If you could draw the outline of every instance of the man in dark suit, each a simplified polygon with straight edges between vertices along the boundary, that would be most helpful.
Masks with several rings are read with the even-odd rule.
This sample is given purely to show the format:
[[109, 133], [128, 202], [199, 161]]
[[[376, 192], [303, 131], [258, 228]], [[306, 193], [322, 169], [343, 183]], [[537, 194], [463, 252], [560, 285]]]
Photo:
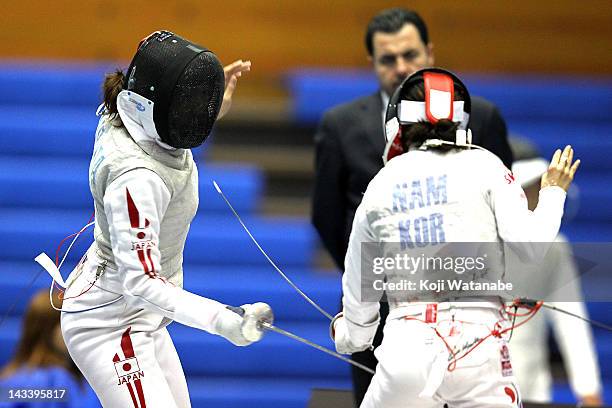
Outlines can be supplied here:
[[[383, 166], [382, 158], [385, 142], [383, 121], [388, 99], [395, 89], [411, 73], [434, 64], [433, 45], [429, 40], [426, 24], [416, 12], [403, 9], [387, 9], [375, 16], [368, 25], [365, 39], [368, 57], [378, 78], [380, 86], [379, 92], [333, 108], [325, 113], [315, 137], [316, 150], [315, 157], [316, 173], [312, 207], [312, 222], [337, 266], [342, 270], [354, 215], [369, 182]], [[474, 143], [488, 149], [501, 158], [505, 165], [510, 168], [512, 163], [512, 154], [508, 145], [506, 125], [495, 106], [482, 98], [474, 97], [472, 101], [472, 112], [470, 120]], [[370, 374], [352, 366], [355, 401], [359, 406], [372, 378]], [[353, 354], [354, 359], [374, 369], [377, 362], [371, 350]], [[380, 324], [373, 346], [381, 345], [383, 324]], [[388, 305], [381, 302], [381, 323], [387, 317]]]

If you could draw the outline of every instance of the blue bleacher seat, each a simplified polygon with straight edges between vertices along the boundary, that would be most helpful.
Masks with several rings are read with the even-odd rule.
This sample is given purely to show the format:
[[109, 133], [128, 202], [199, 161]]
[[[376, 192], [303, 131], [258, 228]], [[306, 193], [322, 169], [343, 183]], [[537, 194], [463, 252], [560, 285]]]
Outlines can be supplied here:
[[605, 121], [584, 123], [568, 122], [557, 122], [553, 120], [527, 121], [509, 120], [508, 125], [511, 133], [526, 137], [535, 143], [541, 155], [546, 159], [550, 159], [557, 148], [562, 148], [569, 143], [573, 146], [577, 157], [581, 158], [581, 173], [578, 173], [578, 180], [584, 177], [580, 174], [584, 171], [612, 171], [612, 165], [609, 159], [609, 153], [612, 149], [612, 131]]
[[587, 302], [587, 308], [590, 318], [597, 321], [606, 323], [612, 325], [610, 321], [610, 316], [612, 316], [612, 302]]
[[605, 228], [605, 225], [612, 223], [612, 206], [608, 205], [612, 202], [612, 191], [608, 187], [608, 177], [612, 177], [612, 171], [607, 171], [603, 170], [596, 173], [587, 171], [578, 173], [576, 183], [579, 195], [578, 198], [577, 211], [575, 216], [576, 220], [598, 222]]
[[[93, 149], [94, 137], [99, 118], [95, 116], [97, 105], [59, 107], [55, 106], [10, 106], [0, 104], [0, 149], [3, 155], [48, 156], [65, 158], [66, 157], [75, 157], [90, 158]], [[206, 156], [207, 149], [205, 145], [192, 149], [193, 154], [196, 159]], [[210, 137], [214, 137], [214, 131]]]
[[[169, 329], [179, 355], [183, 356], [183, 368], [193, 375], [219, 375], [224, 376], [233, 375], [242, 376], [285, 377], [297, 374], [295, 367], [299, 367], [300, 377], [321, 378], [340, 378], [348, 376], [348, 368], [346, 363], [328, 356], [306, 345], [275, 333], [266, 333], [264, 341], [245, 348], [237, 348], [222, 338], [197, 331], [174, 323]], [[326, 322], [306, 323], [279, 323], [279, 327], [326, 347], [333, 349]]]
[[[31, 259], [41, 252], [54, 253], [61, 239], [83, 227], [92, 213], [85, 211], [57, 211], [45, 209], [29, 210], [16, 210], [2, 209], [0, 213], [0, 235], [4, 241], [0, 248], [0, 260], [18, 260]], [[235, 218], [227, 217], [197, 216], [192, 223], [185, 251], [184, 262], [212, 265], [262, 265], [268, 263], [243, 230]], [[308, 266], [313, 256], [315, 232], [307, 221], [291, 219], [279, 220], [265, 220], [255, 217], [247, 217], [245, 221], [254, 235], [272, 258], [280, 265], [291, 266]], [[92, 239], [92, 232], [84, 234], [69, 256], [71, 260], [79, 259]]]
[[94, 137], [98, 119], [95, 115], [96, 106], [68, 108], [53, 107], [5, 106], [0, 104], [0, 151], [5, 155], [18, 155], [62, 157], [71, 156], [90, 157], [93, 150]]
[[[612, 359], [612, 332], [596, 327], [593, 331], [594, 338], [602, 375], [603, 378], [612, 380], [612, 367], [609, 363]], [[609, 313], [608, 316], [604, 321], [610, 325]], [[608, 307], [608, 312], [610, 311], [610, 307]], [[591, 318], [595, 318], [596, 314]]]
[[561, 232], [565, 234], [571, 241], [582, 242], [610, 242], [612, 239], [612, 222], [581, 221], [577, 220], [572, 220], [572, 221], [561, 225]]
[[120, 64], [107, 63], [97, 64], [67, 64], [36, 61], [25, 62], [20, 61], [5, 62], [0, 65], [0, 88], [2, 92], [0, 96], [0, 104], [31, 106], [70, 107], [87, 105], [96, 107], [101, 99], [101, 88], [105, 73], [114, 71]]
[[292, 97], [294, 119], [301, 123], [312, 124], [317, 123], [324, 111], [333, 106], [353, 99], [376, 92], [378, 85], [376, 78], [370, 70], [314, 69], [298, 69], [289, 72], [286, 77], [286, 82]]
[[[0, 160], [0, 208], [94, 209], [88, 182], [89, 160], [77, 158], [60, 158], [22, 157], [8, 157]], [[231, 214], [230, 210], [214, 188], [212, 181], [216, 180], [236, 210], [242, 215], [250, 215], [257, 210], [263, 188], [263, 175], [259, 169], [248, 165], [222, 164], [199, 165], [200, 195], [199, 211], [207, 213]]]
[[295, 377], [289, 378], [255, 378], [233, 377], [229, 378], [221, 377], [199, 377], [187, 380], [193, 408], [203, 408], [207, 407], [224, 408], [305, 408], [312, 388], [350, 389], [351, 384], [348, 378], [342, 380]]
[[[464, 75], [460, 74], [472, 95], [477, 95], [487, 98], [497, 104], [508, 121], [519, 120], [563, 120], [606, 121], [612, 114], [612, 81], [608, 79], [586, 79], [571, 77], [560, 77], [556, 78], [532, 76]], [[371, 70], [345, 69], [299, 69], [288, 72], [286, 80], [293, 99], [294, 117], [301, 123], [317, 123], [324, 111], [333, 106], [375, 92], [378, 88], [377, 79]]]
[[553, 123], [557, 121], [587, 124], [590, 122], [607, 121], [612, 114], [612, 81], [608, 78], [598, 78], [563, 76], [511, 75], [484, 75], [461, 75], [472, 94], [482, 96], [494, 102], [509, 121], [528, 120], [543, 120]]
[[[578, 402], [571, 389], [569, 384], [564, 381], [558, 381], [553, 384], [553, 400], [558, 403], [565, 404], [575, 404]], [[608, 380], [602, 382], [603, 398], [604, 402], [607, 406], [611, 403], [612, 399], [612, 382]]]

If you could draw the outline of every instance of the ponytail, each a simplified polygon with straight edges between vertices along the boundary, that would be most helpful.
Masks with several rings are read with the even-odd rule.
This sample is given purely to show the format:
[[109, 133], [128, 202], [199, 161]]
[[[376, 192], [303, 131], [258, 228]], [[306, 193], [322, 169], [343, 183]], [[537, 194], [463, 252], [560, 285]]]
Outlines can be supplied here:
[[123, 86], [125, 75], [122, 71], [118, 69], [115, 72], [106, 74], [105, 79], [103, 85], [103, 103], [106, 110], [108, 114], [118, 114], [117, 105], [117, 98], [119, 93], [123, 90]]

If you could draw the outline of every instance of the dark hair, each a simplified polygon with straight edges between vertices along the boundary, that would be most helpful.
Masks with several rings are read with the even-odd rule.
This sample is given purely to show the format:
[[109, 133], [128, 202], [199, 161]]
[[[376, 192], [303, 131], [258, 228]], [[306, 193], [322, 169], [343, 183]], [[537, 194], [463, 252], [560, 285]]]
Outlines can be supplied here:
[[[402, 130], [401, 141], [404, 151], [408, 151], [410, 147], [420, 147], [427, 139], [439, 139], [453, 143], [456, 141], [456, 134], [459, 124], [446, 119], [440, 120], [434, 124], [427, 122], [421, 122], [411, 125], [403, 125]], [[424, 90], [424, 85], [421, 81], [421, 83], [410, 88], [410, 90], [401, 95], [401, 100], [418, 101], [425, 101]], [[454, 100], [465, 100], [465, 94], [461, 88], [454, 86]], [[448, 151], [454, 149], [454, 146], [446, 145], [440, 145], [437, 149], [443, 151]]]
[[425, 45], [429, 44], [428, 32], [426, 24], [419, 14], [414, 11], [401, 8], [390, 8], [382, 11], [373, 17], [368, 24], [365, 37], [365, 43], [369, 56], [373, 55], [373, 37], [376, 32], [393, 33], [400, 31], [405, 24], [413, 24], [417, 29], [422, 40]]
[[102, 87], [103, 89], [103, 103], [106, 110], [108, 114], [118, 114], [117, 105], [117, 98], [118, 94], [122, 91], [125, 75], [122, 70], [118, 69], [115, 72], [106, 74], [104, 82]]
[[[14, 356], [0, 372], [0, 377], [7, 378], [21, 368], [49, 367], [58, 366], [67, 370], [79, 383], [83, 384], [83, 377], [74, 363], [65, 350], [59, 350], [53, 341], [54, 332], [60, 328], [60, 312], [53, 309], [50, 304], [48, 289], [43, 289], [32, 298], [23, 318], [21, 335]], [[58, 294], [54, 292], [53, 297], [54, 304], [60, 308], [62, 302]]]

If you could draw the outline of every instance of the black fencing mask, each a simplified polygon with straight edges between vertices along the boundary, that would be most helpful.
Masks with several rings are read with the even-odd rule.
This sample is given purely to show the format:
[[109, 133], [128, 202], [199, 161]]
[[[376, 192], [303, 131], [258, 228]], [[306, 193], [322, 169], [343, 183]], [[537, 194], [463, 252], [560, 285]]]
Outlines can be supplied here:
[[[214, 53], [175, 34], [167, 31], [156, 31], [141, 42], [127, 72], [119, 103], [121, 116], [130, 116], [128, 123], [141, 125], [144, 131], [169, 146], [176, 148], [192, 148], [201, 145], [209, 135], [219, 112], [223, 98], [224, 86], [224, 70]], [[126, 124], [131, 134], [130, 127]]]

